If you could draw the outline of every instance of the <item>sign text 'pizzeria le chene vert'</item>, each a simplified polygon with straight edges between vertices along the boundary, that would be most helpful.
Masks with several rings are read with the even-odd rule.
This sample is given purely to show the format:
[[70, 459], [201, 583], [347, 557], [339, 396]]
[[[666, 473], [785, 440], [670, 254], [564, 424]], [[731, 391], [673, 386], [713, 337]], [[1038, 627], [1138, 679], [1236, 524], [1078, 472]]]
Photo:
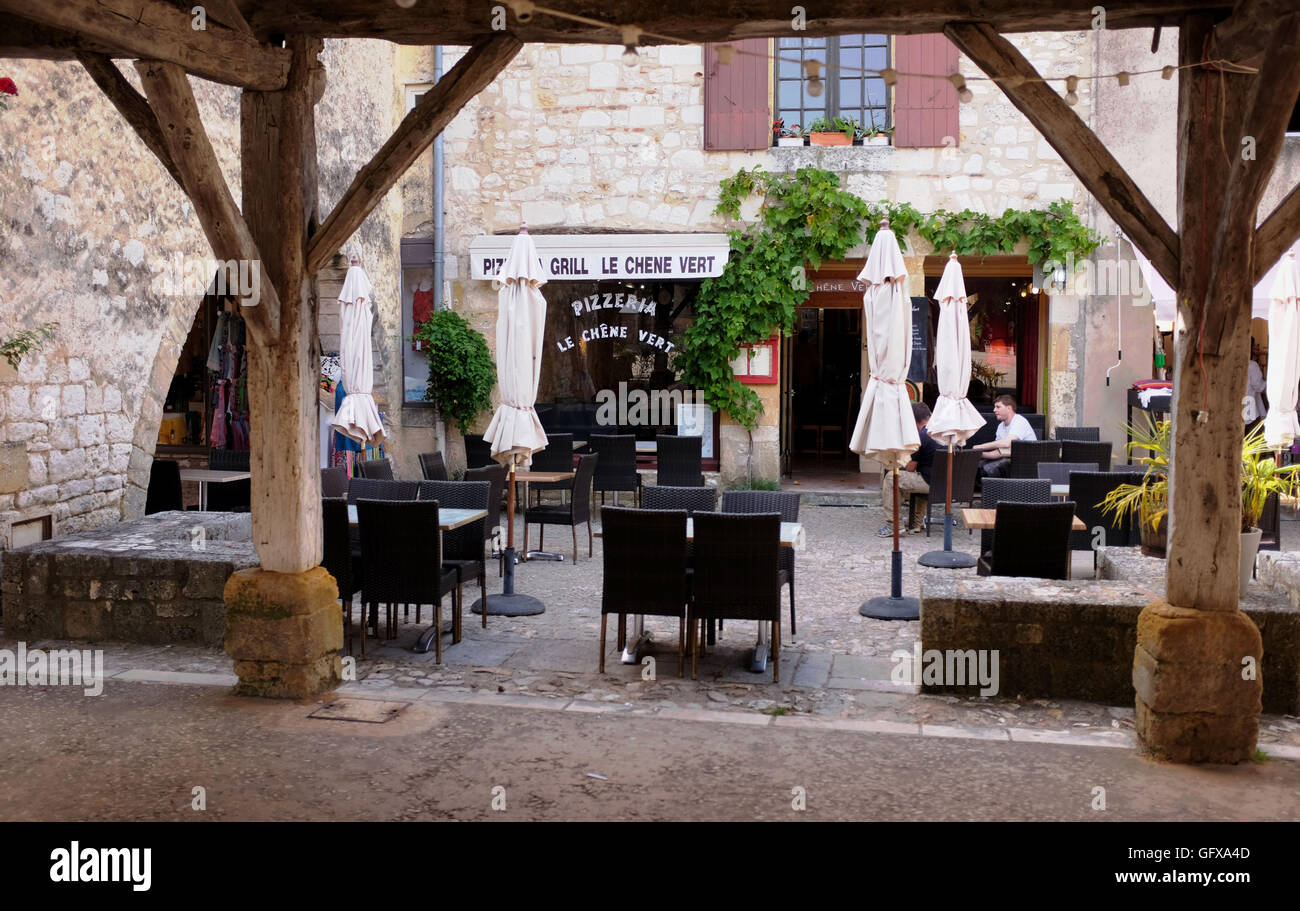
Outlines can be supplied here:
[[[547, 235], [534, 234], [533, 239], [543, 266], [552, 281], [700, 280], [721, 275], [731, 249], [726, 234], [579, 234]], [[495, 278], [509, 251], [514, 235], [487, 235], [474, 238], [470, 245], [471, 273], [473, 279], [488, 280]]]

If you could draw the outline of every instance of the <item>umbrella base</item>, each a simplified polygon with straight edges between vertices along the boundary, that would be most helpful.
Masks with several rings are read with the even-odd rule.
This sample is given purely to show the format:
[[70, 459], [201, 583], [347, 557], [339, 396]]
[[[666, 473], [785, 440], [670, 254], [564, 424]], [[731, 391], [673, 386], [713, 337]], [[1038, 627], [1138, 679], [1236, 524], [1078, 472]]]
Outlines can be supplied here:
[[952, 569], [973, 567], [977, 565], [977, 558], [972, 555], [953, 551], [937, 550], [922, 555], [918, 560], [919, 565], [936, 568], [948, 568]]
[[919, 599], [913, 598], [893, 597], [884, 596], [870, 599], [862, 604], [859, 609], [859, 614], [868, 618], [887, 620], [919, 620]]
[[[499, 594], [487, 596], [487, 613], [491, 616], [529, 616], [545, 613], [545, 605], [535, 597], [521, 594]], [[471, 606], [471, 612], [475, 614], [483, 614], [483, 599], [479, 599]]]

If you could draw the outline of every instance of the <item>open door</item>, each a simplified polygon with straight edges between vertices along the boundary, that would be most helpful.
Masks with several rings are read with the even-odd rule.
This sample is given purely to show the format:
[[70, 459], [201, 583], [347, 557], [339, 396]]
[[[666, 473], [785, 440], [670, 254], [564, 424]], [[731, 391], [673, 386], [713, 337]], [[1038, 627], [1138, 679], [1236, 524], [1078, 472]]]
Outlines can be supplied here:
[[784, 478], [792, 475], [791, 452], [793, 444], [792, 399], [794, 394], [792, 380], [793, 340], [792, 336], [782, 336], [780, 343], [779, 368], [780, 376], [779, 446], [780, 474]]

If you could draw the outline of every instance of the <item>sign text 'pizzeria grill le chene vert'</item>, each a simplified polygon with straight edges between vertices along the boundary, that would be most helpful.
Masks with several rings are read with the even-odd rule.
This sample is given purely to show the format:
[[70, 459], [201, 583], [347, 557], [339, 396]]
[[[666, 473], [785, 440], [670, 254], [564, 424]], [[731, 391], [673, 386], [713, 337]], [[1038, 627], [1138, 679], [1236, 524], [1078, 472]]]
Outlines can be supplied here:
[[[648, 280], [696, 281], [721, 275], [731, 249], [726, 234], [534, 234], [533, 239], [543, 266], [553, 281]], [[473, 279], [488, 280], [495, 278], [509, 251], [514, 235], [485, 235], [474, 238], [470, 245], [471, 273]]]

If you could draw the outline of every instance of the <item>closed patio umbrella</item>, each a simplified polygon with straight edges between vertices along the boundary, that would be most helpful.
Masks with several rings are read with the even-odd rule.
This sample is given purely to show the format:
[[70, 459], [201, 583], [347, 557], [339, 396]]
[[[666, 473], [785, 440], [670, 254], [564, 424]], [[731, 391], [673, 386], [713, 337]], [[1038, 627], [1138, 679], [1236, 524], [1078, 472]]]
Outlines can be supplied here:
[[883, 619], [918, 619], [919, 602], [901, 597], [901, 551], [899, 541], [898, 469], [905, 465], [920, 443], [905, 385], [910, 365], [912, 342], [911, 304], [906, 287], [908, 276], [899, 245], [886, 219], [875, 236], [865, 265], [857, 280], [864, 282], [864, 334], [868, 351], [870, 376], [863, 394], [859, 413], [849, 449], [894, 469], [894, 541], [891, 596], [867, 600], [859, 609], [861, 615]]
[[507, 485], [508, 534], [502, 595], [488, 596], [487, 603], [478, 602], [471, 608], [476, 613], [486, 610], [489, 614], [513, 616], [540, 614], [546, 609], [538, 598], [514, 593], [514, 573], [515, 559], [513, 526], [516, 467], [531, 465], [531, 455], [547, 447], [547, 437], [534, 410], [539, 381], [546, 313], [545, 301], [539, 289], [549, 278], [525, 225], [522, 225], [497, 276], [502, 283], [499, 293], [497, 331], [497, 372], [501, 401], [484, 436], [494, 459], [509, 467], [510, 475]]
[[371, 338], [373, 316], [371, 308], [372, 292], [371, 284], [358, 259], [354, 256], [340, 294], [340, 362], [343, 386], [347, 393], [335, 414], [331, 424], [338, 432], [363, 446], [377, 446], [385, 440], [385, 434], [373, 396], [373, 360]]
[[1280, 265], [1270, 292], [1269, 339], [1267, 386], [1270, 408], [1264, 419], [1264, 435], [1270, 449], [1288, 448], [1300, 434], [1300, 423], [1297, 419], [1297, 401], [1300, 384], [1300, 269], [1293, 251], [1288, 253]]
[[962, 270], [956, 254], [951, 253], [935, 295], [941, 307], [936, 338], [936, 365], [939, 393], [927, 430], [930, 436], [948, 449], [948, 462], [945, 519], [944, 548], [923, 555], [918, 561], [921, 565], [948, 568], [964, 568], [976, 565], [976, 557], [952, 551], [952, 488], [953, 448], [964, 444], [969, 437], [984, 426], [984, 419], [967, 398], [971, 367], [969, 324], [967, 314], [967, 298]]

